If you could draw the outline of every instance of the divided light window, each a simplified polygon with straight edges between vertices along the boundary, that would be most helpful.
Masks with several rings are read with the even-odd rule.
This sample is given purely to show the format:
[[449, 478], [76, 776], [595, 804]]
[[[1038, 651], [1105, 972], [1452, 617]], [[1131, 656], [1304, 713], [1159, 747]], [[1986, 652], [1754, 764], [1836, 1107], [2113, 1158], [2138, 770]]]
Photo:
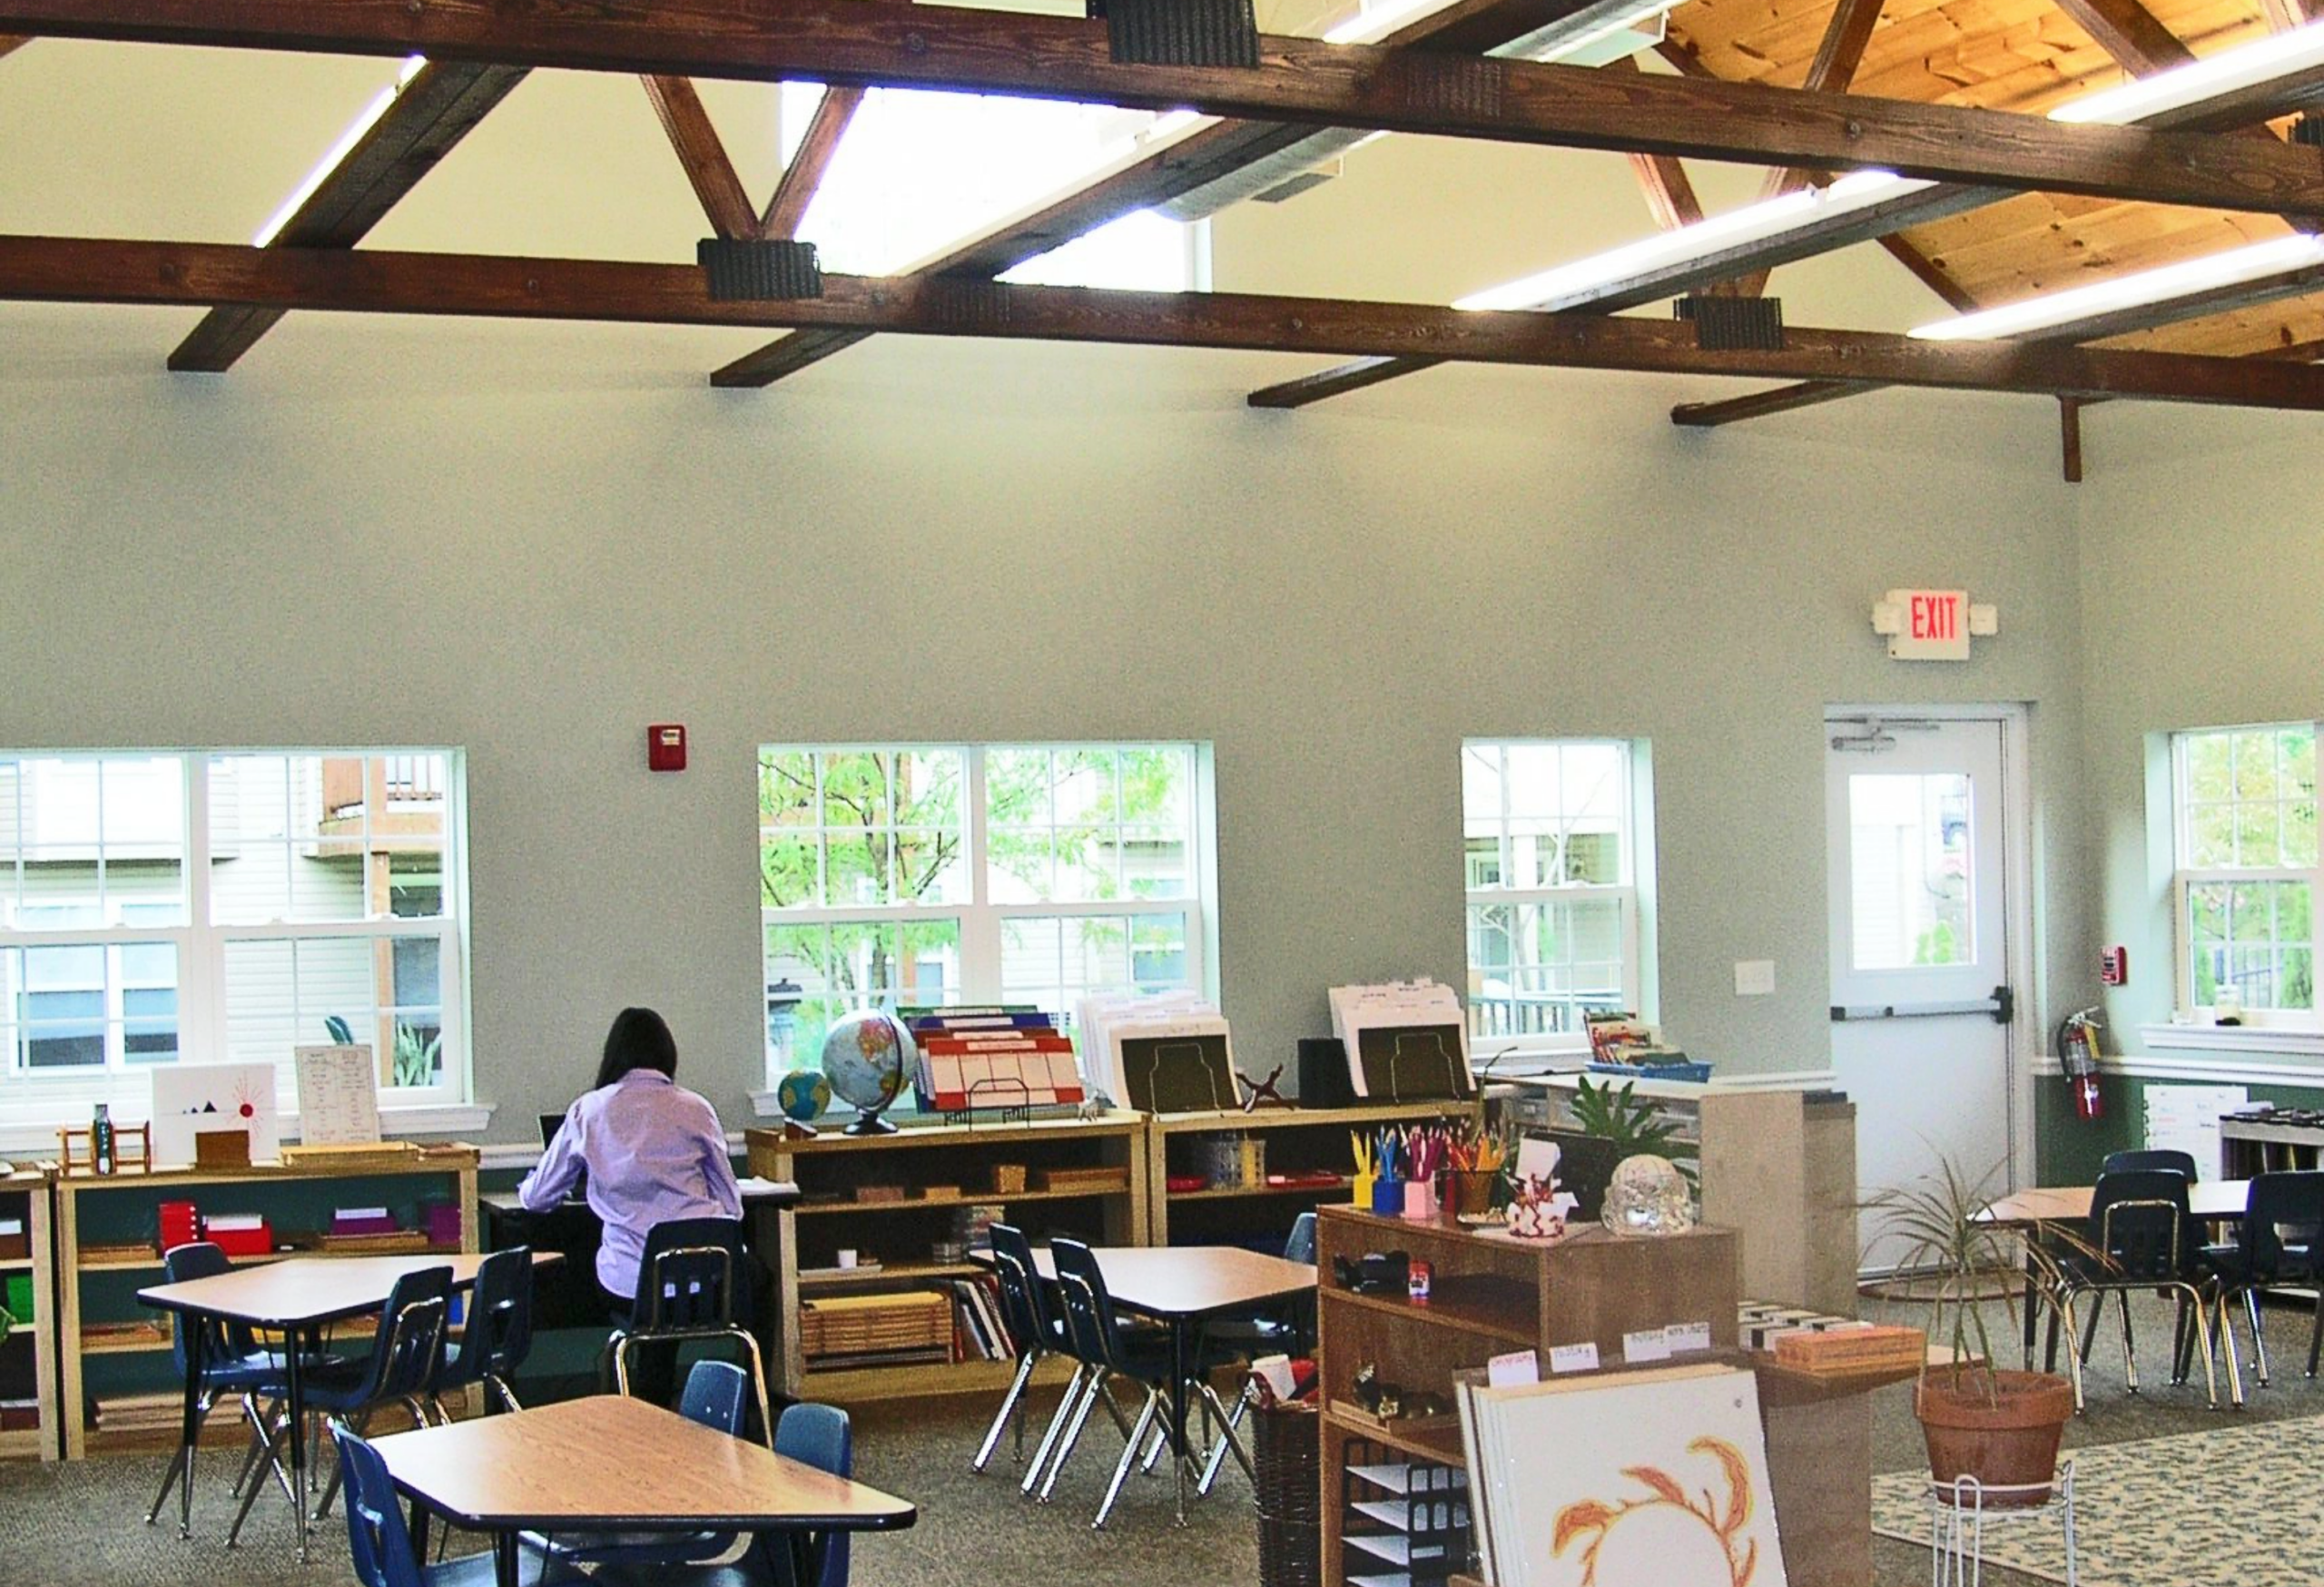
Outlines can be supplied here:
[[853, 1009], [966, 1001], [1033, 1004], [1069, 1019], [1078, 999], [1098, 990], [1203, 988], [1208, 804], [1200, 774], [1201, 746], [1169, 743], [1055, 745], [766, 746], [759, 754], [760, 866], [769, 1083], [794, 1067], [815, 1067], [829, 1022]]
[[2209, 1015], [2216, 1010], [2224, 987], [2245, 1010], [2296, 1012], [2299, 1024], [2312, 1021], [2318, 944], [2314, 905], [2319, 882], [2316, 730], [2313, 722], [2185, 731], [2172, 735], [2176, 862], [2174, 925], [2180, 1009]]
[[1642, 995], [1640, 893], [1642, 846], [1652, 842], [1633, 783], [1637, 747], [1623, 740], [1468, 741], [1462, 750], [1470, 1025], [1472, 1037], [1514, 1039], [1513, 1047], [1535, 1050], [1575, 1050], [1583, 1045], [1582, 1016], [1595, 1010], [1640, 1010]]
[[109, 1101], [131, 1120], [147, 1116], [150, 1068], [174, 1062], [276, 1063], [282, 1107], [295, 1107], [292, 1048], [346, 1037], [372, 1048], [392, 1102], [456, 1101], [462, 1088], [459, 755], [449, 749], [0, 754], [0, 1117], [25, 1125], [84, 1120], [92, 1102]]

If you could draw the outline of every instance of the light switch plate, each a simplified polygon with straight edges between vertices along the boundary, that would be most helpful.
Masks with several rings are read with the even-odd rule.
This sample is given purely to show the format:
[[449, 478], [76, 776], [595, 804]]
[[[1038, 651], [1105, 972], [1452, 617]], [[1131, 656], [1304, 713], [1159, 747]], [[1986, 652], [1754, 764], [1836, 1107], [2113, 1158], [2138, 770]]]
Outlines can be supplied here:
[[1736, 961], [1734, 968], [1735, 993], [1738, 996], [1760, 996], [1772, 994], [1775, 990], [1775, 961]]

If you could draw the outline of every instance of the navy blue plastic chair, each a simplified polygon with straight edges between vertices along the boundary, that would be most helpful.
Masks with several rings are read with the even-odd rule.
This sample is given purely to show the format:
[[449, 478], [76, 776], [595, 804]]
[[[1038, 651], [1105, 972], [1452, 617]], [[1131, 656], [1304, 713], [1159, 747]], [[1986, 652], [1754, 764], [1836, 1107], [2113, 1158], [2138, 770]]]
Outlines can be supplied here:
[[616, 1393], [630, 1394], [630, 1359], [639, 1346], [657, 1341], [675, 1345], [688, 1340], [727, 1339], [738, 1345], [748, 1360], [762, 1427], [772, 1427], [763, 1361], [750, 1326], [753, 1262], [744, 1244], [739, 1219], [703, 1217], [665, 1221], [649, 1228], [643, 1249], [629, 1326], [608, 1337], [606, 1352]]
[[[846, 1412], [826, 1404], [800, 1403], [785, 1407], [778, 1422], [773, 1444], [775, 1453], [836, 1476], [851, 1479], [853, 1474], [852, 1424]], [[850, 1572], [850, 1534], [842, 1531], [825, 1535], [820, 1572], [810, 1587], [847, 1587]]]
[[510, 1382], [528, 1354], [532, 1341], [533, 1266], [530, 1247], [521, 1246], [488, 1254], [479, 1264], [470, 1296], [463, 1337], [456, 1350], [449, 1347], [429, 1394], [442, 1420], [451, 1420], [444, 1406], [444, 1396], [476, 1385], [494, 1390], [508, 1410], [521, 1409]]
[[[338, 1468], [345, 1476], [350, 1553], [356, 1577], [363, 1587], [489, 1587], [496, 1580], [496, 1563], [491, 1552], [474, 1555], [429, 1567], [421, 1566], [407, 1527], [399, 1497], [383, 1458], [362, 1437], [336, 1422], [330, 1428], [338, 1451]], [[537, 1565], [519, 1556], [519, 1582], [526, 1587], [537, 1587], [543, 1575]]]
[[[2173, 1294], [2180, 1301], [2180, 1328], [2194, 1318], [2211, 1405], [2218, 1405], [2210, 1331], [2202, 1326], [2207, 1301], [2203, 1287], [2210, 1277], [2189, 1208], [2191, 1178], [2175, 1168], [2102, 1174], [2094, 1188], [2084, 1238], [2087, 1251], [2067, 1251], [2059, 1259], [2064, 1280], [2060, 1298], [2071, 1321], [2074, 1300], [2083, 1295], [2117, 1294], [2122, 1317], [2127, 1390], [2135, 1395], [2140, 1389], [2128, 1298], [2131, 1290], [2154, 1289]], [[2077, 1410], [2083, 1406], [2082, 1371], [2094, 1327], [2085, 1332], [2070, 1358]]]
[[2175, 1171], [2183, 1174], [2191, 1184], [2199, 1178], [2196, 1161], [2192, 1154], [2181, 1148], [2128, 1148], [2109, 1153], [2102, 1160], [2101, 1173], [2107, 1174], [2155, 1170]]
[[[2242, 1395], [2232, 1320], [2233, 1302], [2240, 1297], [2250, 1323], [2260, 1386], [2269, 1386], [2270, 1370], [2258, 1301], [2260, 1289], [2277, 1286], [2316, 1287], [2324, 1281], [2324, 1170], [2260, 1173], [2250, 1181], [2245, 1212], [2235, 1244], [2206, 1251], [2214, 1276], [2217, 1326], [2224, 1336], [2232, 1400], [2240, 1405]], [[2324, 1342], [2324, 1305], [2312, 1328], [2306, 1375], [2316, 1375], [2319, 1342]]]
[[983, 1472], [1012, 1417], [1016, 1426], [1016, 1454], [1022, 1463], [1028, 1393], [1032, 1374], [1042, 1360], [1068, 1353], [1063, 1324], [1050, 1303], [1047, 1284], [1039, 1274], [1029, 1238], [1019, 1227], [996, 1223], [991, 1229], [994, 1270], [1000, 1293], [1002, 1318], [1018, 1359], [1018, 1368], [971, 1464], [972, 1471]]

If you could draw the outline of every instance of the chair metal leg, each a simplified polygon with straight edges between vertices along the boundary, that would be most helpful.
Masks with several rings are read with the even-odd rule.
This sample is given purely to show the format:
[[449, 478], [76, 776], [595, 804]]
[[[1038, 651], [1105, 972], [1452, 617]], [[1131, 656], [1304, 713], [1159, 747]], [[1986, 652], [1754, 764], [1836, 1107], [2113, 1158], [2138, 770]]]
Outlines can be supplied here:
[[[2072, 1386], [2075, 1414], [2081, 1414], [2086, 1410], [2081, 1357], [2078, 1352], [2068, 1350], [2069, 1375]], [[2058, 1311], [2063, 1315], [2065, 1331], [2071, 1339], [2074, 1332], [2075, 1289], [2068, 1288], [2062, 1292], [2058, 1303]]]
[[261, 1466], [247, 1484], [227, 1537], [227, 1548], [237, 1546], [240, 1531], [263, 1486], [266, 1474], [271, 1471], [287, 1497], [292, 1498], [295, 1523], [303, 1531], [307, 1523], [278, 1453], [290, 1438], [300, 1435], [290, 1425], [286, 1412], [271, 1431], [262, 1453]]
[[2319, 1346], [2324, 1346], [2324, 1296], [2319, 1296], [2315, 1307], [2314, 1320], [2311, 1326], [2311, 1337], [2305, 1375], [2310, 1380], [2318, 1375]]
[[2270, 1373], [2257, 1289], [2249, 1287], [2242, 1292], [2252, 1336], [2258, 1385], [2262, 1388], [2269, 1386]]
[[[2117, 1288], [2115, 1292], [2118, 1299], [2122, 1332], [2122, 1346], [2128, 1394], [2135, 1395], [2141, 1392], [2135, 1356], [2135, 1346], [2128, 1299], [2128, 1290]], [[2098, 1319], [2097, 1311], [2102, 1311], [2102, 1303], [2093, 1315], [2090, 1326], [2094, 1334]]]
[[1206, 1412], [1216, 1431], [1216, 1438], [1196, 1487], [1197, 1496], [1206, 1496], [1223, 1464], [1222, 1452], [1233, 1454], [1247, 1480], [1256, 1482], [1253, 1464], [1237, 1434], [1237, 1424], [1246, 1400], [1239, 1395], [1234, 1411], [1230, 1413], [1210, 1384], [1204, 1381], [1198, 1389], [1206, 1403]]
[[1147, 1433], [1161, 1411], [1164, 1398], [1160, 1390], [1149, 1385], [1143, 1406], [1128, 1436], [1091, 1526], [1093, 1530], [1103, 1529], [1132, 1466], [1137, 1463]]
[[[2197, 1330], [2198, 1342], [2205, 1369], [2207, 1392], [2210, 1407], [2218, 1409], [2216, 1363], [2210, 1327], [2206, 1326]], [[2203, 1304], [2201, 1296], [2190, 1286], [2173, 1286], [2194, 1298], [2195, 1304], [2200, 1307]]]
[[1044, 1504], [1049, 1501], [1058, 1477], [1077, 1444], [1096, 1402], [1101, 1398], [1118, 1414], [1106, 1385], [1109, 1374], [1103, 1367], [1092, 1367], [1092, 1374], [1046, 1475], [1041, 1482], [1038, 1497]]
[[2233, 1334], [2233, 1301], [2223, 1289], [2217, 1297], [2217, 1326], [2224, 1349], [2228, 1368], [2231, 1404], [2238, 1409], [2243, 1408], [2244, 1399], [2240, 1377], [2239, 1354]]
[[1029, 1497], [1035, 1490], [1078, 1401], [1085, 1389], [1090, 1368], [1084, 1364], [1077, 1365], [1067, 1384], [1020, 1483], [1020, 1493]]
[[251, 1429], [251, 1438], [234, 1483], [230, 1490], [231, 1496], [240, 1498], [246, 1483], [250, 1482], [260, 1469], [261, 1457], [265, 1451], [271, 1419], [281, 1413], [279, 1404], [271, 1403], [261, 1409], [254, 1395], [244, 1395], [241, 1404], [242, 1414]]
[[984, 1438], [971, 1462], [971, 1472], [980, 1473], [986, 1468], [1013, 1415], [1018, 1415], [1020, 1453], [1022, 1420], [1020, 1412], [1039, 1353], [1029, 1350], [1020, 1356], [1016, 1373]]
[[2078, 1352], [2083, 1362], [2086, 1366], [2094, 1346], [2095, 1336], [2098, 1330], [2103, 1309], [2102, 1303], [2094, 1307], [2081, 1336]]

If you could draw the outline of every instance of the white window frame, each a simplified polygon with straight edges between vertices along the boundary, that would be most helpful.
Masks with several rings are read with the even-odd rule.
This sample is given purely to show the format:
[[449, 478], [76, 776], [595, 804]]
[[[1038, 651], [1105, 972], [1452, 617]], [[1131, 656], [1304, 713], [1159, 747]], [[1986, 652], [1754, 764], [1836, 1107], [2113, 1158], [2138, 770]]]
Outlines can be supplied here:
[[[1650, 764], [1643, 740], [1570, 735], [1555, 737], [1480, 737], [1462, 740], [1461, 846], [1463, 956], [1467, 958], [1472, 911], [1483, 907], [1610, 900], [1619, 907], [1622, 1007], [1652, 1020], [1656, 989], [1651, 901], [1654, 856]], [[1498, 820], [1502, 875], [1509, 876], [1511, 806], [1505, 753], [1510, 747], [1608, 747], [1619, 752], [1623, 781], [1617, 805], [1622, 812], [1620, 882], [1612, 883], [1567, 882], [1531, 886], [1469, 886], [1467, 764], [1470, 754], [1485, 748], [1504, 752]], [[1589, 1052], [1585, 1031], [1472, 1034], [1472, 1060], [1502, 1075], [1573, 1067], [1571, 1060]], [[1485, 968], [1470, 961], [1464, 971], [1472, 980]]]
[[[2304, 882], [2310, 888], [2310, 925], [2311, 983], [2324, 962], [2324, 843], [2320, 843], [2318, 866], [2197, 866], [2190, 864], [2193, 809], [2188, 754], [2194, 740], [2243, 733], [2274, 732], [2304, 724], [2296, 720], [2181, 729], [2169, 734], [2172, 877], [2171, 892], [2174, 1010], [2184, 1020], [2205, 1024], [2217, 1018], [2214, 1006], [2196, 1003], [2190, 892], [2194, 886], [2221, 882]], [[2246, 1004], [2240, 1014], [2244, 1026], [2296, 1031], [2324, 1032], [2324, 1008], [2295, 1009], [2255, 1008]]]
[[[1001, 1001], [1005, 922], [1013, 920], [1066, 920], [1134, 916], [1184, 917], [1187, 971], [1182, 984], [1216, 997], [1215, 961], [1216, 883], [1213, 784], [1210, 745], [1189, 740], [1078, 740], [1041, 742], [773, 744], [760, 745], [758, 754], [831, 755], [855, 754], [954, 754], [962, 757], [962, 822], [969, 897], [923, 904], [773, 906], [761, 903], [762, 981], [771, 968], [764, 959], [765, 932], [769, 927], [958, 921], [960, 976], [958, 998], [969, 1005]], [[988, 897], [987, 756], [993, 752], [1150, 748], [1182, 748], [1188, 753], [1187, 839], [1190, 891], [1185, 896], [1160, 899], [1129, 896], [1089, 902], [994, 902]], [[771, 1048], [764, 1058], [771, 1089], [780, 1079]], [[768, 1096], [753, 1094], [762, 1113], [773, 1111]], [[1050, 1010], [1069, 1020], [1070, 1009]]]
[[[224, 976], [228, 945], [237, 942], [357, 938], [370, 941], [414, 937], [441, 941], [439, 1081], [430, 1086], [380, 1088], [381, 1106], [401, 1112], [409, 1128], [474, 1128], [482, 1122], [468, 1106], [471, 1082], [465, 939], [468, 928], [463, 754], [454, 746], [329, 746], [207, 748], [9, 749], [0, 754], [7, 761], [171, 759], [179, 763], [185, 826], [180, 862], [182, 922], [54, 929], [0, 925], [0, 948], [170, 943], [178, 950], [178, 1064], [230, 1062]], [[437, 918], [224, 922], [213, 922], [210, 790], [212, 763], [232, 757], [372, 757], [442, 756], [448, 787], [437, 792], [444, 813], [442, 912]], [[44, 1135], [53, 1147], [54, 1125], [84, 1123], [94, 1103], [106, 1102], [125, 1121], [144, 1119], [150, 1110], [150, 1073], [167, 1065], [129, 1062], [109, 1024], [106, 1064], [46, 1071], [17, 1069], [15, 1050], [0, 1054], [0, 1141], [19, 1151]], [[292, 1128], [297, 1106], [294, 1059], [287, 1050], [277, 1060], [277, 1096], [287, 1131]], [[109, 1011], [120, 1000], [109, 993]]]

